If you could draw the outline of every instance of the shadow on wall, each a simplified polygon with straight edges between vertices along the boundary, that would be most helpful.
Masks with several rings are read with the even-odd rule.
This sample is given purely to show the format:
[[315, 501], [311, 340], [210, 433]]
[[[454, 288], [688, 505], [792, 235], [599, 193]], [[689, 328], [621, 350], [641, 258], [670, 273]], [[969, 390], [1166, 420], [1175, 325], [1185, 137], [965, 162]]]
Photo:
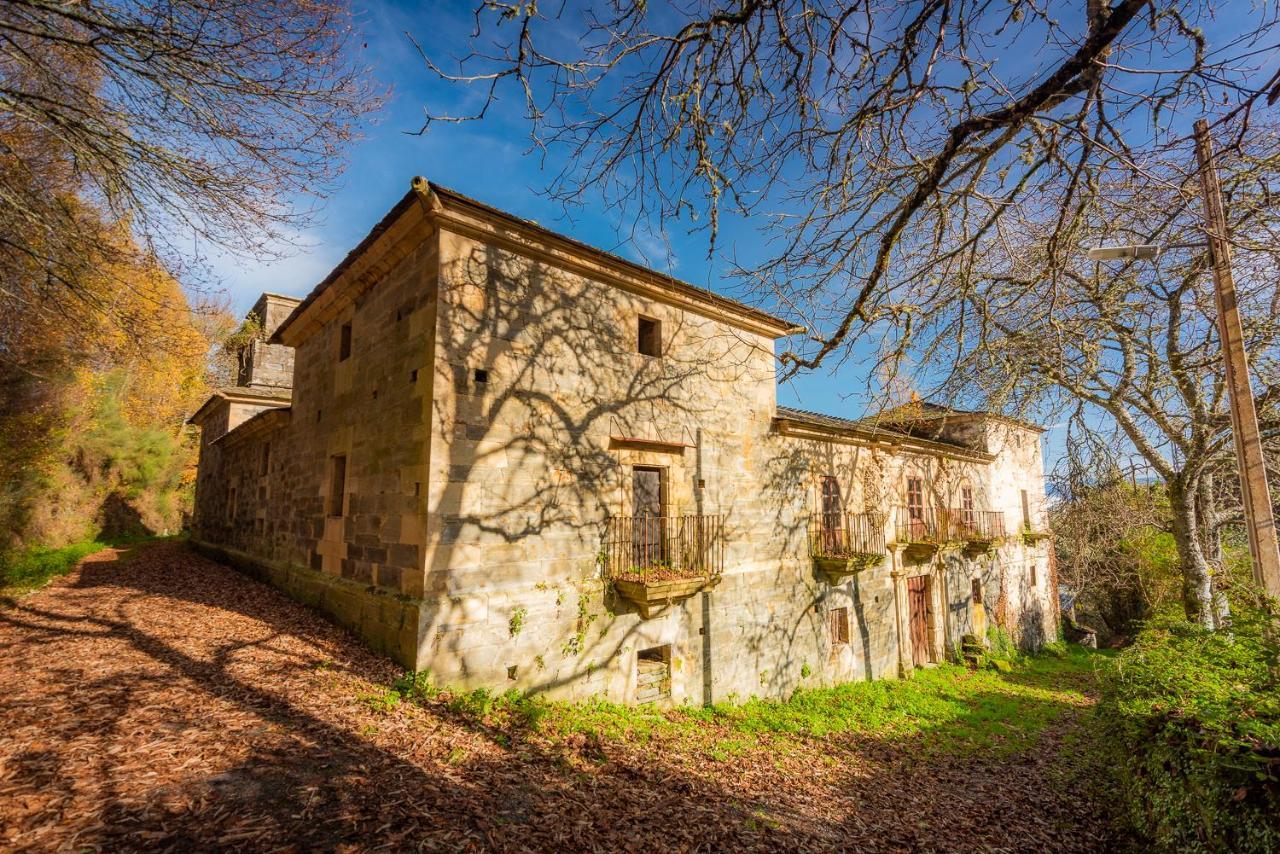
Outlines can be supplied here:
[[[956, 700], [920, 735], [902, 739], [827, 739], [818, 750], [849, 753], [859, 774], [813, 774], [810, 752], [791, 762], [699, 758], [699, 745], [678, 745], [685, 757], [592, 736], [549, 741], [489, 730], [450, 715], [442, 702], [423, 709], [405, 703], [378, 714], [360, 696], [394, 677], [394, 668], [281, 594], [172, 544], [161, 544], [136, 559], [87, 564], [75, 586], [58, 586], [0, 612], [0, 642], [11, 651], [0, 663], [4, 684], [18, 687], [0, 698], [8, 728], [0, 759], [13, 770], [10, 804], [22, 804], [20, 832], [44, 847], [294, 847], [330, 849], [341, 846], [546, 848], [707, 847], [747, 850], [935, 847], [940, 840], [964, 839], [966, 847], [1043, 847], [1043, 827], [1069, 828], [1077, 844], [1093, 806], [1022, 758], [1004, 762], [996, 750], [938, 757], [938, 742], [990, 734], [993, 704], [1009, 703], [1004, 693]], [[1019, 846], [1020, 819], [999, 794], [1013, 790], [1038, 805]], [[1036, 697], [1018, 720], [1041, 719], [1066, 710], [1052, 700]], [[373, 681], [326, 671], [334, 660]], [[933, 808], [918, 811], [923, 792]]]
[[[621, 291], [586, 282], [525, 257], [490, 247], [474, 247], [460, 258], [441, 262], [436, 359], [449, 367], [450, 391], [436, 394], [432, 430], [447, 438], [444, 461], [432, 460], [433, 477], [448, 476], [427, 510], [443, 546], [481, 546], [489, 567], [515, 566], [525, 575], [508, 582], [568, 584], [591, 598], [578, 623], [606, 617], [603, 609], [625, 613], [631, 606], [601, 595], [599, 557], [606, 518], [625, 512], [629, 480], [620, 454], [610, 450], [609, 436], [620, 430], [634, 436], [704, 433], [714, 443], [716, 419], [725, 420], [726, 394], [759, 381], [752, 364], [754, 343], [714, 326], [672, 314], [662, 319], [663, 357], [640, 356], [635, 341], [638, 303]], [[597, 622], [588, 633], [580, 626], [570, 668], [552, 666], [549, 676], [521, 686], [539, 692], [572, 683], [616, 659], [641, 628], [638, 623], [606, 637]], [[727, 542], [741, 532], [731, 497], [717, 506], [702, 506], [694, 487], [696, 449], [690, 449], [671, 472], [683, 480], [670, 486], [684, 497], [680, 513], [721, 513]], [[474, 586], [464, 575], [477, 565], [474, 549], [467, 561], [448, 556], [449, 566], [428, 566], [427, 597]], [[460, 661], [464, 673], [484, 667], [463, 644], [462, 633], [444, 631], [443, 649]], [[563, 658], [557, 648], [548, 657]], [[740, 406], [731, 417], [741, 420]]]

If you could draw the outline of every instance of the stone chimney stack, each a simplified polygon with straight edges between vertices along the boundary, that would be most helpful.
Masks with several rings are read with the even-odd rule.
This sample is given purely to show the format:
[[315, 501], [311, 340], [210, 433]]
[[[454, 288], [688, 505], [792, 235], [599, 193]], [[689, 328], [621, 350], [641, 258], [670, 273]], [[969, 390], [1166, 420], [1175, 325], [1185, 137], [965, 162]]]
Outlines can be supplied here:
[[259, 336], [250, 343], [242, 359], [236, 385], [265, 390], [291, 390], [293, 377], [294, 349], [284, 345], [266, 343], [274, 332], [302, 301], [297, 298], [268, 293], [264, 293], [258, 299], [250, 313], [261, 327]]

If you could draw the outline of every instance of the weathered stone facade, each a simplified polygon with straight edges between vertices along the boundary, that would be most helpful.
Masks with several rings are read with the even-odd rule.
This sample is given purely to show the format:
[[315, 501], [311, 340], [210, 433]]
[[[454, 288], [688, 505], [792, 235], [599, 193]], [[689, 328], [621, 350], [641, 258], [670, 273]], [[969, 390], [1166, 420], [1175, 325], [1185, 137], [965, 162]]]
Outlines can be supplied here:
[[[630, 700], [656, 694], [676, 703], [786, 694], [798, 686], [900, 675], [919, 663], [953, 654], [962, 636], [997, 621], [1029, 646], [1057, 632], [1043, 523], [1043, 473], [1038, 429], [999, 417], [920, 406], [871, 424], [787, 410], [776, 406], [774, 340], [793, 331], [781, 320], [607, 255], [421, 180], [327, 279], [284, 320], [264, 311], [273, 346], [294, 351], [291, 400], [246, 397], [259, 389], [224, 389], [192, 419], [204, 429], [193, 539], [331, 614], [410, 668], [431, 670], [442, 683]], [[644, 614], [606, 576], [610, 523], [644, 514], [644, 477], [667, 525], [712, 532], [724, 570], [705, 589]], [[871, 513], [885, 545], [877, 562], [835, 578], [817, 567], [810, 544], [830, 533], [814, 515], [834, 504], [843, 513]], [[972, 532], [922, 547], [901, 521], [924, 507], [1001, 512], [1006, 535], [978, 544]]]

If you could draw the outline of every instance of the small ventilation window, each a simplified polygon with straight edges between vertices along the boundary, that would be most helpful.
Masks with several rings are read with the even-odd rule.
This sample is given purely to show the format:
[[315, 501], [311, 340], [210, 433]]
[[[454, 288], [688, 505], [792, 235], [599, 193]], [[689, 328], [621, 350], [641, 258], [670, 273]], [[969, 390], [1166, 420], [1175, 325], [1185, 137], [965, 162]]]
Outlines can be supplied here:
[[661, 322], [655, 319], [644, 317], [640, 317], [638, 321], [638, 352], [646, 356], [657, 357], [661, 356]]
[[671, 649], [669, 644], [643, 650], [637, 653], [637, 674], [636, 703], [652, 703], [671, 699]]
[[974, 578], [971, 583], [971, 597], [973, 605], [979, 605], [983, 604], [983, 593], [980, 579]]
[[352, 328], [350, 322], [342, 325], [340, 330], [339, 351], [339, 362], [344, 361], [350, 357], [352, 348]]
[[329, 515], [333, 517], [340, 517], [344, 515], [345, 480], [346, 474], [346, 455], [336, 455], [331, 458], [329, 505]]
[[489, 373], [487, 369], [477, 368], [473, 372], [473, 379], [476, 384], [487, 384], [489, 380]]
[[830, 639], [833, 646], [847, 645], [850, 639], [848, 607], [832, 608], [828, 613], [829, 623]]
[[1029, 566], [1029, 576], [1030, 584], [1033, 588], [1037, 586], [1037, 566], [1035, 562], [1031, 562]]
[[411, 384], [417, 383], [418, 377], [418, 371], [419, 370], [415, 369], [410, 372], [410, 378], [409, 380]]

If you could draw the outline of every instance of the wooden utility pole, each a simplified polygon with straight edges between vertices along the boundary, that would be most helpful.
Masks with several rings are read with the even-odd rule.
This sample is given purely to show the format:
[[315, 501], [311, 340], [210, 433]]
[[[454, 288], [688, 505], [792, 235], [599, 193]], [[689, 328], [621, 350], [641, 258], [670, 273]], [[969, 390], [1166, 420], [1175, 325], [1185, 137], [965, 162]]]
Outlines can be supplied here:
[[1246, 525], [1256, 581], [1270, 597], [1280, 598], [1280, 552], [1264, 461], [1260, 432], [1249, 376], [1247, 357], [1230, 264], [1230, 250], [1225, 216], [1207, 121], [1200, 119], [1195, 124], [1196, 150], [1205, 209], [1206, 229], [1213, 271], [1219, 327]]

